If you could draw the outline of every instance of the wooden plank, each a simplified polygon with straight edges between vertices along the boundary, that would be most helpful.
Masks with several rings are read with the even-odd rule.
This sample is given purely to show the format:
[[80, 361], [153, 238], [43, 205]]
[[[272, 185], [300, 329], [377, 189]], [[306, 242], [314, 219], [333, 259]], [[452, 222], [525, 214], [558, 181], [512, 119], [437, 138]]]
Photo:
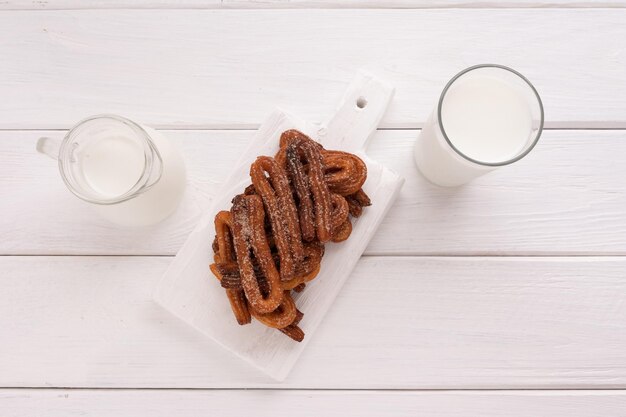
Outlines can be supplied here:
[[428, 388], [626, 388], [626, 281], [624, 277], [626, 258], [497, 258], [363, 257], [288, 379], [280, 385], [229, 354], [158, 307], [151, 299], [152, 288], [171, 260], [164, 257], [0, 257], [0, 281], [4, 301], [0, 305], [0, 387], [48, 387], [319, 388], [405, 389]]
[[145, 10], [7, 11], [0, 15], [0, 96], [12, 98], [0, 102], [0, 129], [67, 128], [84, 116], [104, 112], [118, 113], [161, 127], [235, 128], [256, 127], [277, 104], [308, 120], [318, 122], [328, 117], [357, 69], [364, 68], [395, 84], [397, 94], [382, 125], [388, 127], [419, 127], [432, 110], [444, 85], [456, 72], [471, 65], [491, 61], [517, 68], [535, 83], [545, 102], [547, 127], [626, 127], [626, 83], [621, 82], [626, 66], [623, 57], [626, 9], [482, 10], [446, 10]]
[[393, 9], [456, 8], [576, 8], [586, 7], [605, 8], [611, 7], [621, 8], [626, 6], [622, 0], [526, 0], [501, 1], [459, 0], [139, 0], [91, 0], [87, 2], [79, 0], [4, 0], [0, 5], [0, 10], [61, 10], [84, 9], [293, 9], [308, 8]]
[[[400, 195], [365, 254], [391, 255], [455, 254], [460, 255], [492, 254], [533, 255], [561, 254], [626, 254], [626, 196], [623, 180], [626, 176], [626, 167], [615, 155], [626, 154], [626, 131], [546, 131], [538, 146], [526, 159], [480, 178], [461, 189], [444, 189], [429, 185], [418, 173], [412, 160], [412, 147], [419, 131], [377, 131], [368, 150], [372, 157], [399, 172], [407, 180]], [[174, 255], [208, 206], [235, 161], [253, 135], [253, 131], [165, 131], [184, 151], [189, 173], [189, 186], [181, 210], [163, 224], [147, 229], [126, 229], [109, 224], [66, 190], [58, 174], [55, 162], [34, 152], [36, 139], [41, 135], [62, 136], [64, 132], [20, 131], [0, 131], [0, 180], [3, 202], [0, 206], [1, 254], [73, 254]]]
[[626, 407], [626, 391], [558, 391], [536, 392], [513, 391], [453, 392], [370, 392], [348, 391], [288, 391], [266, 390], [257, 391], [141, 390], [20, 390], [0, 390], [0, 406], [3, 411], [3, 417], [30, 417], [38, 415], [50, 417], [64, 417], [71, 415], [106, 417], [119, 417], [145, 415], [156, 417], [194, 417], [200, 415], [218, 415], [224, 417], [238, 417], [254, 411], [255, 416], [264, 417], [295, 415], [305, 417], [358, 415], [363, 416], [396, 416], [434, 415], [442, 417], [463, 417], [479, 415], [485, 417], [534, 417], [538, 416], [565, 417], [606, 417], [620, 415]]

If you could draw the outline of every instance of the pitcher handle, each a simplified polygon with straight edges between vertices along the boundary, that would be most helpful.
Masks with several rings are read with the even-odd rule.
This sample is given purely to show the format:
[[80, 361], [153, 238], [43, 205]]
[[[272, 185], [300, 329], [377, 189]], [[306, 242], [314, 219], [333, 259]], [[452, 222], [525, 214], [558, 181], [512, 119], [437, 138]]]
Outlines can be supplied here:
[[37, 142], [36, 147], [37, 152], [41, 153], [55, 160], [58, 160], [59, 152], [62, 141], [59, 139], [55, 139], [47, 137], [40, 137]]

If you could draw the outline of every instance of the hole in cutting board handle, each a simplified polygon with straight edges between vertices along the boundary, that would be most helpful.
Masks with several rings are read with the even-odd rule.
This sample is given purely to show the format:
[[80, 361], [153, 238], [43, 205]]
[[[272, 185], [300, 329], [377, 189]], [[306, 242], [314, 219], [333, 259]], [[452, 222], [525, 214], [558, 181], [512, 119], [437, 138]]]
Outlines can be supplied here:
[[360, 109], [361, 109], [365, 108], [368, 102], [367, 101], [363, 96], [360, 96], [356, 101], [356, 106]]

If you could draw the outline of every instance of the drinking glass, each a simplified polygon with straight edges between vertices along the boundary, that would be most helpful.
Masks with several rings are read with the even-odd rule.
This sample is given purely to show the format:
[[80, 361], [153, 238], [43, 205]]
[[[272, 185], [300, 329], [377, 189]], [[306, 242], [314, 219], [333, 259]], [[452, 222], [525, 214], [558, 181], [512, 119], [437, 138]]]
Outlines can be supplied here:
[[543, 106], [539, 94], [529, 80], [518, 72], [505, 66], [493, 64], [482, 64], [465, 69], [451, 79], [441, 93], [437, 107], [431, 114], [420, 134], [414, 148], [415, 161], [421, 173], [432, 183], [442, 186], [458, 186], [499, 167], [514, 163], [528, 154], [536, 144], [542, 132], [544, 120]]
[[45, 137], [39, 139], [37, 146], [38, 151], [58, 160], [60, 174], [67, 187], [74, 195], [91, 204], [102, 216], [115, 223], [127, 226], [142, 226], [157, 223], [171, 214], [177, 207], [183, 196], [186, 178], [184, 163], [180, 152], [166, 137], [152, 129], [117, 115], [96, 115], [83, 120], [70, 129], [62, 141]]

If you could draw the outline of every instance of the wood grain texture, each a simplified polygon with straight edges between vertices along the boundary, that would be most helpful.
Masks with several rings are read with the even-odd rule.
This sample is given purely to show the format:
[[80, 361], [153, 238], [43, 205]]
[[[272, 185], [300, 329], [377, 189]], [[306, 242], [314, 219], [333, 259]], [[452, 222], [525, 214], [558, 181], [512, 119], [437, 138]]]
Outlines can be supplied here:
[[155, 417], [195, 417], [199, 415], [212, 415], [224, 417], [237, 417], [249, 414], [252, 409], [257, 417], [270, 417], [292, 415], [304, 417], [342, 417], [347, 415], [409, 417], [420, 415], [447, 417], [479, 416], [484, 417], [535, 417], [540, 416], [563, 417], [614, 417], [626, 408], [626, 391], [564, 391], [530, 392], [519, 391], [505, 392], [422, 392], [286, 391], [267, 390], [257, 391], [212, 391], [84, 390], [20, 390], [0, 390], [0, 407], [3, 411], [3, 417], [30, 417], [42, 415], [49, 417], [83, 416], [106, 417], [134, 417], [144, 415]]
[[457, 8], [541, 8], [586, 7], [603, 8], [612, 7], [619, 8], [626, 7], [623, 1], [617, 0], [517, 0], [510, 1], [452, 0], [91, 0], [87, 2], [79, 0], [5, 0], [0, 3], [0, 10], [61, 10], [84, 9], [233, 9], [290, 9], [311, 8], [390, 9]]
[[0, 387], [35, 387], [324, 388], [404, 388], [626, 388], [626, 287], [624, 258], [461, 258], [363, 257], [287, 380], [279, 385], [220, 348], [151, 302], [151, 289], [170, 262], [168, 257], [0, 257], [0, 285], [4, 299], [0, 306]]
[[[626, 184], [626, 167], [618, 156], [626, 153], [626, 131], [546, 131], [535, 150], [524, 160], [486, 175], [459, 189], [444, 189], [430, 185], [418, 173], [413, 162], [412, 149], [418, 130], [378, 131], [371, 140], [368, 153], [372, 158], [397, 171], [407, 180], [398, 199], [365, 252], [370, 255], [411, 255], [440, 254], [475, 255], [626, 254]], [[36, 139], [42, 135], [61, 137], [65, 132], [19, 131], [0, 131], [0, 229], [4, 233], [0, 243], [0, 254], [71, 254], [174, 255], [209, 205], [212, 198], [253, 135], [254, 131], [164, 131], [183, 149], [189, 173], [188, 190], [180, 210], [163, 224], [148, 229], [124, 229], [108, 223], [66, 190], [57, 171], [55, 162], [34, 152]]]
[[544, 99], [547, 127], [626, 127], [626, 83], [622, 82], [626, 67], [626, 9], [483, 10], [163, 10], [6, 11], [0, 14], [0, 56], [9, 58], [0, 60], [0, 96], [12, 99], [0, 101], [0, 128], [66, 128], [85, 116], [105, 112], [117, 113], [160, 127], [238, 128], [256, 127], [277, 104], [309, 121], [324, 121], [358, 68], [366, 69], [395, 85], [397, 94], [382, 125], [386, 127], [417, 127], [428, 117], [445, 83], [459, 70], [478, 63], [493, 62], [513, 66], [531, 79]]

